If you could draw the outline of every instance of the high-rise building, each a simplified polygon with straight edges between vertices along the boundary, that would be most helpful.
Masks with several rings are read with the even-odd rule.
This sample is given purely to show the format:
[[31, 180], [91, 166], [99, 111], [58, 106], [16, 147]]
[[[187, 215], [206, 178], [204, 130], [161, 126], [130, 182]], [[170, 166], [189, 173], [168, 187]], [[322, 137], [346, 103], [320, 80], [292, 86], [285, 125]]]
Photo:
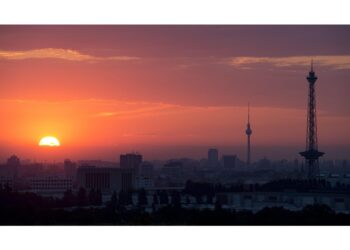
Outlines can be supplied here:
[[324, 155], [324, 153], [318, 151], [317, 125], [316, 112], [316, 103], [315, 84], [318, 79], [313, 69], [313, 63], [311, 63], [311, 69], [308, 76], [306, 78], [309, 84], [308, 102], [307, 119], [307, 125], [306, 146], [306, 150], [299, 154], [304, 157], [306, 161], [306, 165], [308, 169], [307, 177], [310, 179], [318, 178], [316, 177], [319, 176], [319, 167], [318, 158]]
[[246, 164], [249, 166], [251, 163], [251, 144], [250, 137], [252, 133], [252, 130], [250, 126], [250, 106], [248, 102], [248, 119], [246, 132], [247, 138], [247, 157]]
[[18, 172], [21, 165], [20, 160], [16, 155], [14, 155], [9, 158], [8, 158], [6, 166], [7, 167], [8, 175], [12, 176], [14, 178], [18, 177]]
[[212, 148], [208, 150], [208, 163], [210, 167], [217, 167], [218, 165], [218, 161], [219, 157], [218, 154], [218, 150], [214, 148]]
[[9, 166], [16, 166], [16, 167], [20, 166], [20, 160], [16, 155], [12, 155], [9, 159], [8, 157], [7, 164]]

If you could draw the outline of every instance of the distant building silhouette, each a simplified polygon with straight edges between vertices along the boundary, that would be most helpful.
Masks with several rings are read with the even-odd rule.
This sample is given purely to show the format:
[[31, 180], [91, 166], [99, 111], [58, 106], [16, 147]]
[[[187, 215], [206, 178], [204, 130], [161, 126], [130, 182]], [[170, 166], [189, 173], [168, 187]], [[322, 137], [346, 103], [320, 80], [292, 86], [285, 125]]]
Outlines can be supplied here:
[[154, 177], [154, 167], [152, 163], [148, 162], [143, 162], [140, 167], [139, 175], [140, 173], [140, 175], [152, 178]]
[[12, 189], [14, 188], [14, 179], [11, 177], [0, 175], [0, 184], [1, 188], [3, 188], [7, 186], [8, 187]]
[[154, 167], [151, 163], [147, 162], [143, 162], [140, 167], [139, 170], [138, 174], [136, 177], [137, 188], [145, 188], [143, 189], [152, 188], [154, 185]]
[[71, 177], [69, 178], [75, 177], [76, 173], [77, 167], [76, 163], [71, 161], [72, 160], [66, 159], [64, 162], [64, 172], [66, 177]]
[[142, 155], [135, 153], [132, 153], [128, 154], [120, 155], [120, 167], [123, 168], [132, 168], [138, 170], [143, 160]]
[[219, 158], [218, 151], [217, 149], [213, 148], [212, 148], [208, 150], [208, 163], [210, 167], [217, 167], [218, 165]]
[[316, 103], [315, 84], [318, 79], [313, 69], [313, 63], [311, 63], [311, 69], [306, 79], [308, 80], [309, 84], [308, 104], [307, 117], [307, 124], [306, 147], [306, 151], [300, 152], [300, 154], [305, 158], [308, 171], [307, 176], [309, 179], [313, 179], [319, 176], [319, 167], [318, 158], [324, 155], [324, 153], [318, 151], [317, 125], [316, 112]]
[[5, 169], [5, 175], [10, 176], [13, 178], [17, 178], [18, 176], [19, 169], [21, 165], [20, 160], [16, 155], [13, 155], [9, 158], [8, 158]]
[[259, 160], [258, 163], [258, 168], [263, 169], [267, 169], [271, 168], [271, 162], [268, 158], [264, 157], [264, 158]]
[[7, 186], [11, 188], [13, 190], [16, 185], [15, 184], [18, 176], [19, 170], [21, 165], [20, 160], [16, 155], [11, 155], [13, 156], [9, 157], [5, 165], [0, 165], [0, 184], [2, 187]]
[[71, 190], [73, 187], [73, 180], [70, 178], [63, 178], [56, 176], [46, 176], [42, 177], [33, 177], [29, 178], [29, 182], [30, 188], [32, 192], [46, 194], [58, 192], [63, 192], [67, 190]]
[[250, 137], [252, 133], [252, 130], [250, 124], [250, 106], [248, 102], [248, 117], [247, 128], [245, 132], [246, 132], [247, 138], [247, 159], [246, 163], [248, 167], [251, 163], [251, 144]]
[[236, 164], [236, 156], [234, 155], [224, 155], [223, 158], [223, 162], [224, 168], [231, 169], [235, 168]]
[[82, 166], [77, 169], [77, 174], [78, 186], [84, 188], [88, 190], [94, 189], [95, 190], [100, 190], [101, 192], [108, 193], [115, 191], [119, 192], [121, 190], [127, 191], [128, 190], [132, 190], [135, 186], [135, 170], [132, 168], [108, 168], [89, 166]]
[[183, 166], [182, 162], [178, 161], [172, 161], [165, 164], [162, 169], [162, 173], [167, 176], [175, 179], [179, 179], [182, 177], [183, 171]]
[[20, 166], [20, 159], [15, 155], [11, 156], [9, 159], [8, 157], [7, 164], [7, 165], [12, 167], [16, 167]]

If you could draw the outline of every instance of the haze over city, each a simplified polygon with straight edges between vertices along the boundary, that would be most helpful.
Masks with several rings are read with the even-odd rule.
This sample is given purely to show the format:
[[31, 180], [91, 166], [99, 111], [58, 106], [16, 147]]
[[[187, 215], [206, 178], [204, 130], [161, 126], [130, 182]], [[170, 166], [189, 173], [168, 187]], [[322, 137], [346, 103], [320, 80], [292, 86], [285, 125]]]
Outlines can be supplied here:
[[[0, 160], [4, 161], [12, 154], [18, 154], [22, 159], [43, 160], [62, 160], [67, 157], [74, 159], [101, 159], [117, 161], [120, 153], [137, 151], [142, 153], [145, 159], [166, 159], [180, 157], [205, 158], [209, 147], [217, 147], [221, 153], [237, 154], [240, 159], [245, 159], [246, 142], [247, 106], [249, 101], [251, 106], [252, 142], [252, 159], [256, 160], [264, 157], [294, 159], [305, 146], [307, 91], [308, 85], [306, 79], [312, 58], [318, 78], [317, 85], [317, 101], [319, 146], [326, 152], [327, 159], [347, 159], [350, 148], [350, 109], [348, 104], [350, 67], [350, 27], [344, 26], [203, 26], [0, 26], [0, 115], [2, 122], [0, 133]], [[60, 147], [39, 147], [39, 140], [46, 136], [55, 136], [60, 141]]]
[[350, 71], [350, 28], [346, 26], [243, 26], [236, 25], [202, 26], [119, 25], [109, 26], [51, 26], [38, 25], [34, 26], [0, 26], [0, 221], [0, 225], [334, 225], [350, 225], [350, 170], [349, 166], [350, 112], [348, 103]]

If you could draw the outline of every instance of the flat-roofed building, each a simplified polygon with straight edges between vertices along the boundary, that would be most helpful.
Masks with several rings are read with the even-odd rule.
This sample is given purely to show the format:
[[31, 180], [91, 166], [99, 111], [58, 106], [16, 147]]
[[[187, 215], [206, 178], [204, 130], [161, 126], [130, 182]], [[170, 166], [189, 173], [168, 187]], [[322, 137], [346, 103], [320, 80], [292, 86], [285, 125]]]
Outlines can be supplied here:
[[138, 176], [137, 179], [137, 188], [142, 188], [146, 189], [153, 188], [154, 186], [154, 182], [153, 178], [151, 178], [143, 176]]
[[35, 177], [29, 178], [29, 183], [30, 189], [34, 192], [46, 192], [44, 191], [53, 192], [63, 192], [67, 190], [71, 190], [73, 187], [73, 180], [70, 178], [64, 178], [57, 176], [46, 176], [44, 177]]
[[119, 192], [121, 190], [132, 190], [135, 186], [135, 170], [131, 168], [111, 168], [88, 166], [83, 166], [78, 168], [77, 172], [77, 176], [78, 186], [89, 190], [90, 189], [101, 190], [101, 192], [107, 193], [115, 191]]

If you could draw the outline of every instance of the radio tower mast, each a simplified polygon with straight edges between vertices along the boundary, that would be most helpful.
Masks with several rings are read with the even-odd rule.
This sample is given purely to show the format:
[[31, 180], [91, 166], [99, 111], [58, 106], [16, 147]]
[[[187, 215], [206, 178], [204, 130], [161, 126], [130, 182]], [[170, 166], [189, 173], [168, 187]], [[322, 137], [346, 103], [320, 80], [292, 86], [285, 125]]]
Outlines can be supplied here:
[[309, 85], [308, 103], [307, 118], [307, 122], [306, 145], [306, 150], [299, 154], [305, 158], [306, 164], [308, 170], [307, 177], [310, 179], [316, 179], [319, 175], [319, 169], [318, 158], [324, 155], [324, 152], [318, 152], [317, 129], [316, 106], [315, 83], [318, 79], [313, 69], [313, 60], [311, 63], [311, 69], [307, 78]]
[[247, 160], [246, 162], [248, 167], [250, 165], [251, 161], [251, 154], [250, 141], [250, 137], [252, 133], [252, 130], [250, 126], [250, 106], [248, 102], [248, 120], [246, 132], [247, 138]]

